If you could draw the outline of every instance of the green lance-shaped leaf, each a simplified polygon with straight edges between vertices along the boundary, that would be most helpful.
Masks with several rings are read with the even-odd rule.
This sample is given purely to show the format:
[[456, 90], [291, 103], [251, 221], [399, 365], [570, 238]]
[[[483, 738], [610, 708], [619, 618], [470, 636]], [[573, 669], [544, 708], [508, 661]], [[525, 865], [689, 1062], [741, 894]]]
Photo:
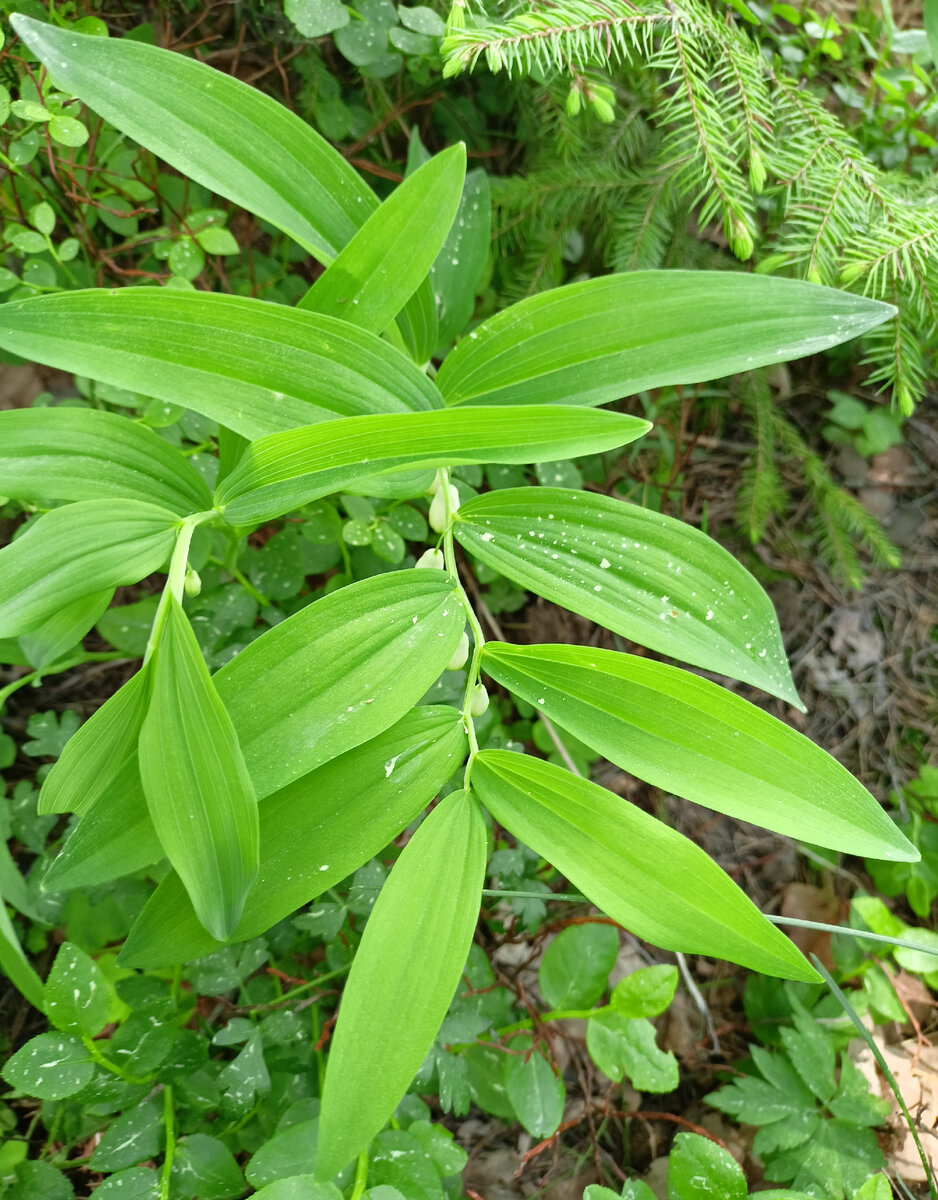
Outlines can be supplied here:
[[337, 319], [245, 297], [151, 288], [130, 288], [68, 292], [7, 303], [0, 331], [0, 345], [26, 358], [192, 409], [249, 438], [344, 416], [437, 409], [442, 402], [433, 384], [406, 357], [376, 335]]
[[[233, 722], [257, 796], [263, 797], [385, 730], [409, 711], [444, 669], [462, 634], [465, 619], [451, 581], [442, 571], [417, 570], [389, 573], [359, 582], [314, 603], [257, 639], [214, 676], [214, 684]], [[49, 888], [93, 885], [150, 864], [163, 856], [146, 808], [134, 744], [146, 701], [130, 690], [150, 686], [137, 676], [82, 727], [49, 775], [42, 805], [49, 811], [80, 803], [87, 814], [50, 870], [46, 883]]]
[[150, 664], [140, 669], [85, 722], [68, 741], [42, 784], [38, 807], [41, 814], [73, 812], [79, 816], [87, 813], [120, 776], [130, 761], [136, 764], [137, 743], [150, 698]]
[[343, 995], [324, 1082], [315, 1176], [327, 1181], [363, 1149], [389, 1119], [423, 1061], [444, 1018], [465, 964], [476, 922], [486, 860], [487, 838], [482, 814], [474, 798], [459, 790], [447, 796], [420, 826], [394, 866], [368, 920]]
[[438, 325], [436, 301], [429, 277], [416, 290], [405, 307], [397, 316], [397, 327], [404, 345], [413, 360], [419, 364], [425, 364], [431, 358], [438, 343]]
[[197, 471], [165, 440], [151, 430], [115, 414], [88, 409], [60, 408], [13, 409], [0, 412], [0, 478], [5, 495], [21, 499], [44, 498], [71, 501], [112, 498], [130, 498], [154, 503], [183, 516], [211, 508], [211, 492]]
[[264, 93], [188, 57], [133, 41], [86, 36], [17, 14], [12, 23], [18, 35], [47, 68], [59, 87], [80, 99], [110, 123], [187, 176], [282, 229], [318, 258], [334, 257], [378, 204], [376, 197], [341, 156], [305, 122]]
[[803, 709], [792, 681], [778, 623], [771, 601], [756, 580], [734, 557], [704, 533], [680, 521], [619, 500], [588, 492], [553, 488], [499, 490], [472, 498], [458, 510], [455, 534], [462, 545], [484, 563], [528, 589], [638, 643], [672, 657], [753, 684]]
[[[448, 706], [417, 707], [380, 735], [336, 758], [260, 801], [259, 813], [262, 854], [258, 876], [250, 891], [233, 940], [242, 941], [259, 935], [304, 904], [327, 891], [383, 849], [426, 806], [463, 760], [466, 742], [458, 711]], [[178, 876], [174, 872], [161, 882], [129, 934], [120, 960], [127, 965], [152, 967], [192, 959], [213, 952], [220, 944], [202, 928]]]
[[484, 750], [474, 759], [472, 789], [502, 825], [548, 860], [605, 913], [637, 935], [667, 949], [728, 959], [766, 974], [816, 982], [817, 975], [790, 941], [764, 918], [736, 884], [694, 843], [614, 794], [553, 764], [509, 751]]
[[40, 1012], [43, 1008], [43, 983], [24, 953], [2, 898], [0, 896], [0, 969], [27, 1000]]
[[438, 336], [441, 345], [446, 346], [463, 330], [473, 314], [477, 289], [482, 279], [490, 251], [491, 227], [491, 192], [488, 174], [480, 167], [467, 174], [457, 215], [446, 241], [431, 270], [432, 288], [438, 299], [440, 311]]
[[448, 404], [602, 404], [654, 386], [696, 383], [825, 350], [870, 330], [895, 314], [891, 306], [839, 291], [789, 279], [729, 272], [644, 271], [593, 278], [531, 297], [487, 319], [460, 342], [444, 361], [436, 381]]
[[239, 922], [247, 892], [257, 872], [259, 853], [257, 803], [235, 730], [214, 685], [189, 622], [174, 595], [166, 593], [167, 610], [152, 669], [152, 696], [139, 741], [140, 772], [150, 814], [169, 860], [183, 879], [201, 923], [218, 939], [227, 938]]
[[301, 300], [298, 307], [337, 317], [378, 334], [383, 331], [426, 277], [451, 228], [459, 205], [465, 173], [465, 147], [460, 144], [438, 154], [402, 183], [371, 216]]
[[842, 765], [800, 733], [718, 685], [670, 665], [613, 651], [558, 645], [524, 647], [489, 643], [484, 650], [483, 667], [491, 676], [619, 766], [647, 782], [715, 810], [809, 842], [849, 853], [902, 861], [916, 860], [919, 856], [874, 798]]
[[423, 569], [392, 572], [361, 581], [313, 603], [247, 646], [215, 676], [215, 682], [237, 730], [258, 796], [264, 796], [387, 728], [414, 705], [445, 668], [464, 630], [465, 615], [452, 580], [441, 571]]
[[379, 470], [407, 466], [433, 466], [491, 462], [522, 463], [549, 461], [616, 448], [643, 435], [651, 426], [642, 419], [610, 412], [590, 412], [562, 406], [498, 408], [483, 412], [473, 409], [360, 417], [268, 436], [250, 445], [235, 470], [217, 488], [216, 501], [231, 524], [258, 523], [291, 510]]
[[93, 804], [82, 816], [42, 879], [42, 890], [51, 892], [92, 887], [145, 868], [164, 859], [165, 852], [149, 813], [141, 779], [137, 752], [135, 747], [132, 755], [116, 769], [106, 769], [102, 786], [95, 795]]
[[14, 637], [37, 629], [60, 609], [89, 594], [137, 582], [164, 564], [172, 549], [179, 518], [167, 509], [139, 501], [87, 500], [47, 512], [32, 522], [21, 536], [0, 551], [0, 637]]
[[32, 632], [21, 636], [19, 643], [27, 657], [30, 664], [36, 668], [45, 668], [55, 663], [72, 650], [91, 629], [108, 607], [113, 596], [113, 589], [108, 589], [80, 597], [61, 608]]

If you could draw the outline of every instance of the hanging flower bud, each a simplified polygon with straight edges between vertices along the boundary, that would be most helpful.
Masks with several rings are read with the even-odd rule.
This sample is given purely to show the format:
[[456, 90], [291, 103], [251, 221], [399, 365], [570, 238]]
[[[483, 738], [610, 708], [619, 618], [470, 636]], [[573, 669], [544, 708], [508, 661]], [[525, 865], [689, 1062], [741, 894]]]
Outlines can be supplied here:
[[194, 597], [200, 594], [202, 586], [200, 575], [193, 568], [187, 568], [183, 586], [186, 595]]
[[415, 564], [415, 568], [445, 569], [445, 561], [443, 551], [439, 549], [431, 549], [425, 551], [420, 557]]
[[480, 683], [476, 685], [471, 695], [469, 712], [472, 717], [481, 717], [487, 710], [489, 706], [489, 695], [484, 685]]
[[[435, 494], [429, 510], [428, 521], [431, 528], [438, 533], [442, 533], [446, 526], [447, 514], [446, 494], [441, 487]], [[455, 486], [449, 484], [449, 510], [454, 513], [459, 507], [459, 495]]]
[[469, 641], [468, 634], [464, 632], [461, 637], [453, 654], [446, 667], [447, 670], [456, 671], [463, 668], [468, 660], [469, 650]]

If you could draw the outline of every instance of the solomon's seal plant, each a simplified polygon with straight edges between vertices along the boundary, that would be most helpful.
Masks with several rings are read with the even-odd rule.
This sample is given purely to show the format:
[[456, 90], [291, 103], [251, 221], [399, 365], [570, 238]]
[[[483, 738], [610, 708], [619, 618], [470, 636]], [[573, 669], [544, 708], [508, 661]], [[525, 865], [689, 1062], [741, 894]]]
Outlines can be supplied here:
[[[532, 755], [479, 747], [473, 719], [486, 708], [485, 676], [627, 771], [688, 799], [818, 845], [897, 861], [917, 854], [864, 788], [808, 739], [711, 681], [648, 657], [578, 646], [488, 644], [460, 574], [458, 551], [635, 643], [799, 704], [772, 606], [751, 575], [701, 531], [615, 499], [556, 487], [512, 488], [461, 499], [451, 469], [468, 464], [530, 464], [613, 451], [646, 433], [647, 421], [599, 406], [652, 386], [700, 381], [823, 349], [891, 319], [889, 306], [798, 281], [725, 273], [646, 272], [591, 279], [527, 299], [470, 330], [448, 354], [439, 315], [470, 309], [477, 278], [453, 269], [481, 257], [464, 197], [465, 153], [458, 145], [424, 162], [382, 205], [337, 153], [275, 101], [199, 63], [135, 42], [86, 37], [18, 16], [13, 26], [62, 91], [74, 95], [178, 169], [283, 230], [326, 267], [293, 310], [249, 298], [172, 289], [89, 290], [9, 302], [2, 310], [0, 343], [11, 352], [190, 409], [220, 424], [220, 464], [215, 488], [154, 431], [103, 411], [57, 408], [0, 412], [0, 491], [45, 508], [0, 555], [0, 638], [20, 639], [54, 627], [79, 641], [117, 588], [162, 570], [166, 577], [140, 670], [72, 737], [42, 786], [41, 811], [80, 817], [50, 875], [57, 888], [79, 888], [160, 862], [159, 884], [130, 933], [121, 962], [162, 968], [256, 936], [344, 879], [432, 806], [403, 850], [371, 912], [344, 993], [322, 1091], [318, 1149], [306, 1170], [326, 1182], [362, 1153], [388, 1120], [431, 1046], [467, 962], [488, 851], [487, 813], [562, 871], [595, 905], [639, 936], [669, 949], [725, 957], [770, 975], [816, 981], [815, 970], [699, 847], [609, 791]], [[186, 611], [193, 539], [210, 536], [221, 547], [339, 491], [406, 499], [430, 491], [438, 545], [416, 565], [350, 583], [297, 610], [210, 674]], [[458, 705], [420, 703], [441, 672], [467, 657], [465, 689]], [[3, 951], [11, 973], [40, 1004], [47, 994], [27, 972], [8, 928]]]

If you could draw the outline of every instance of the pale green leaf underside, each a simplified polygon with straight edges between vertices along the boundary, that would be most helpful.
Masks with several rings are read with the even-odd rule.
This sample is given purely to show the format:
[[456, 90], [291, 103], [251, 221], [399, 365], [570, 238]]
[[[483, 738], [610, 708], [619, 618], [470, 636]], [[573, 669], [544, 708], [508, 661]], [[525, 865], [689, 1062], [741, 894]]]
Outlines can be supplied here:
[[472, 776], [472, 788], [498, 821], [557, 868], [596, 905], [631, 932], [666, 949], [725, 958], [770, 975], [816, 981], [815, 972], [787, 938], [771, 925], [730, 878], [695, 844], [616, 795], [555, 765], [508, 751], [483, 750], [476, 758]]
[[621, 414], [555, 406], [497, 408], [483, 412], [467, 409], [353, 418], [272, 435], [251, 444], [233, 473], [217, 487], [216, 501], [231, 524], [258, 523], [294, 509], [377, 470], [408, 466], [430, 466], [493, 462], [524, 463], [547, 461], [610, 450], [637, 439], [651, 427], [647, 421]]
[[68, 292], [6, 303], [0, 337], [3, 347], [29, 359], [192, 409], [250, 439], [336, 417], [441, 408], [441, 400], [433, 384], [407, 358], [376, 335], [334, 318], [245, 297], [150, 288], [125, 288]]
[[37, 668], [47, 667], [77, 648], [77, 643], [87, 634], [109, 606], [113, 596], [113, 588], [106, 589], [80, 597], [61, 607], [35, 630], [20, 637], [19, 642], [31, 665]]
[[180, 604], [169, 594], [165, 622], [152, 664], [152, 696], [139, 738], [140, 773], [150, 815], [166, 855], [184, 882], [202, 925], [219, 940], [230, 936], [241, 917], [247, 892], [257, 872], [259, 856], [257, 801], [232, 722], [208, 672], [198, 643]]
[[[259, 801], [261, 867], [232, 940], [242, 941], [261, 934], [291, 912], [331, 888], [380, 851], [424, 808], [462, 760], [466, 741], [457, 710], [444, 706], [415, 708], [390, 729]], [[171, 874], [160, 884], [131, 931], [122, 954], [122, 962], [133, 966], [152, 967], [195, 958], [216, 950], [219, 945], [199, 923], [178, 876]]]
[[465, 149], [461, 144], [438, 154], [402, 183], [370, 217], [300, 301], [299, 307], [339, 318], [381, 334], [426, 277], [453, 223], [459, 203], [465, 174]]
[[670, 665], [615, 651], [559, 645], [525, 647], [488, 643], [483, 653], [483, 667], [491, 676], [619, 766], [647, 782], [712, 809], [805, 841], [849, 853], [905, 861], [919, 856], [865, 788], [842, 765], [800, 733], [718, 685]]
[[867, 332], [895, 314], [891, 306], [843, 292], [794, 280], [732, 272], [644, 271], [593, 278], [530, 297], [483, 322], [447, 356], [436, 380], [448, 404], [602, 404], [654, 386], [696, 383], [821, 351]]
[[279, 227], [318, 257], [333, 258], [377, 205], [376, 197], [338, 153], [307, 124], [268, 95], [193, 59], [134, 41], [86, 36], [18, 15], [11, 20], [17, 33], [49, 70], [57, 85], [80, 99], [109, 122], [187, 176]]
[[88, 812], [131, 760], [136, 760], [137, 742], [149, 702], [150, 682], [148, 666], [138, 671], [85, 722], [69, 740], [42, 784], [39, 801], [39, 812], [44, 814], [71, 812], [81, 816]]
[[315, 1176], [327, 1181], [362, 1150], [388, 1120], [423, 1061], [444, 1018], [465, 964], [477, 918], [486, 861], [487, 837], [482, 814], [474, 798], [462, 791], [448, 794], [423, 822], [396, 862], [367, 922], [344, 992], [329, 1057], [324, 1087]]
[[456, 539], [477, 558], [520, 585], [639, 644], [680, 660], [757, 686], [803, 709], [792, 681], [776, 615], [766, 592], [735, 558], [705, 534], [683, 522], [619, 500], [589, 492], [550, 488], [493, 491], [471, 499], [457, 511]]
[[0, 637], [15, 637], [38, 628], [61, 608], [92, 593], [137, 582], [164, 564], [173, 547], [178, 516], [162, 507], [138, 501], [87, 500], [55, 509], [35, 519], [21, 536], [0, 551]]
[[211, 493], [202, 478], [168, 442], [149, 429], [115, 414], [88, 409], [57, 407], [0, 411], [0, 478], [5, 496], [23, 499], [43, 498], [70, 501], [110, 498], [130, 498], [158, 504], [182, 516], [211, 508]]

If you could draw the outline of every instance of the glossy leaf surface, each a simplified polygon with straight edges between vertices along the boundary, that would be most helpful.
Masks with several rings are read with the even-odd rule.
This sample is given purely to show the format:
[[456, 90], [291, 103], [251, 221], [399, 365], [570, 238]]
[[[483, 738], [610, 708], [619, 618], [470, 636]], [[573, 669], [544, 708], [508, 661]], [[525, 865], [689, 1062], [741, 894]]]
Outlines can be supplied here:
[[465, 148], [460, 144], [440, 153], [402, 183], [370, 217], [300, 301], [299, 307], [335, 317], [380, 334], [423, 282], [447, 236], [459, 205], [465, 173]]
[[258, 523], [337, 490], [381, 468], [496, 462], [519, 463], [547, 461], [616, 448], [642, 436], [650, 427], [646, 421], [621, 414], [548, 406], [525, 408], [503, 408], [482, 412], [467, 409], [354, 418], [269, 436], [251, 444], [235, 469], [216, 490], [216, 503], [224, 508], [226, 518], [231, 524]]
[[57, 407], [0, 411], [0, 471], [4, 496], [29, 499], [37, 497], [69, 501], [111, 498], [129, 498], [158, 504], [182, 517], [211, 507], [211, 492], [196, 470], [164, 439], [147, 428], [116, 414], [88, 409]]
[[22, 535], [0, 551], [0, 637], [15, 637], [38, 628], [61, 608], [93, 593], [138, 581], [164, 564], [172, 550], [178, 518], [174, 513], [152, 504], [127, 500], [116, 506], [112, 500], [87, 500], [55, 509], [33, 520]]
[[484, 750], [476, 757], [472, 775], [472, 788], [498, 821], [557, 868], [598, 907], [631, 932], [666, 949], [726, 958], [770, 975], [816, 981], [815, 972], [787, 938], [771, 925], [730, 878], [695, 844], [611, 792], [549, 763], [507, 751]]
[[813, 843], [860, 855], [907, 861], [919, 856], [874, 798], [842, 765], [804, 736], [746, 701], [711, 682], [671, 666], [619, 652], [570, 646], [522, 647], [488, 643], [484, 649], [483, 666], [489, 674], [620, 767], [655, 786], [734, 817]]
[[329, 1058], [324, 1086], [316, 1169], [316, 1177], [327, 1181], [365, 1147], [390, 1117], [424, 1059], [445, 1016], [466, 961], [477, 916], [486, 863], [487, 837], [481, 811], [473, 797], [459, 791], [450, 793], [422, 823], [401, 854], [381, 892], [366, 925], [344, 992]]
[[[334, 886], [379, 852], [427, 805], [461, 761], [466, 739], [456, 710], [445, 705], [416, 708], [388, 730], [259, 801], [261, 865], [233, 940], [242, 941], [258, 935], [302, 905]], [[199, 923], [178, 876], [171, 874], [160, 884], [131, 931], [120, 960], [130, 966], [162, 966], [168, 962], [187, 961], [219, 948]]]
[[732, 272], [642, 271], [593, 278], [530, 297], [486, 320], [461, 341], [444, 362], [436, 380], [448, 404], [602, 404], [654, 386], [697, 383], [824, 350], [868, 331], [894, 315], [893, 307], [847, 293], [794, 280]]
[[152, 689], [150, 705], [141, 730], [139, 745], [140, 772], [151, 818], [169, 860], [183, 880], [202, 925], [218, 939], [227, 938], [240, 920], [247, 892], [257, 872], [259, 848], [257, 803], [235, 730], [204, 663], [200, 647], [179, 603], [169, 594], [165, 622], [152, 665]]
[[333, 318], [245, 297], [152, 288], [127, 288], [68, 292], [6, 303], [0, 344], [23, 357], [192, 409], [249, 438], [343, 416], [440, 408], [440, 394], [414, 364], [376, 335]]
[[340, 155], [308, 125], [268, 95], [188, 57], [134, 41], [87, 36], [18, 15], [12, 23], [17, 33], [48, 69], [59, 87], [79, 98], [108, 122], [186, 175], [283, 230], [318, 257], [334, 257], [378, 203], [376, 197]]
[[463, 631], [466, 618], [451, 580], [441, 570], [402, 570], [363, 580], [320, 599], [259, 637], [216, 674], [215, 682], [234, 723], [259, 797], [267, 794], [389, 727], [414, 705], [445, 668]]
[[519, 488], [490, 492], [470, 499], [457, 513], [456, 539], [477, 558], [520, 585], [639, 644], [700, 667], [749, 682], [803, 709], [792, 681], [775, 611], [764, 590], [733, 556], [705, 534], [683, 522], [625, 502], [590, 492], [555, 488]]

